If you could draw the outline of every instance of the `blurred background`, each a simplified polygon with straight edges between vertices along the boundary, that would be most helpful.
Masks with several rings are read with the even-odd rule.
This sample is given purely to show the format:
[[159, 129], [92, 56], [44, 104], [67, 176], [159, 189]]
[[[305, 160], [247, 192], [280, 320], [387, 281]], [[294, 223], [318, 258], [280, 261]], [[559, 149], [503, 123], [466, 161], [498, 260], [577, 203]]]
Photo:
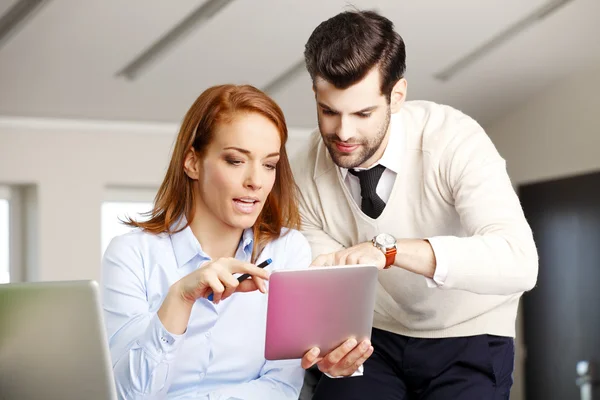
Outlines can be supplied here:
[[112, 237], [127, 230], [117, 218], [148, 211], [164, 173], [178, 126], [191, 103], [208, 86], [225, 83], [249, 83], [267, 91], [283, 108], [290, 130], [290, 153], [316, 128], [316, 111], [309, 77], [304, 68], [302, 49], [311, 32], [322, 21], [348, 8], [375, 9], [392, 20], [407, 45], [408, 100], [421, 99], [448, 104], [474, 117], [484, 127], [507, 162], [509, 173], [535, 233], [540, 253], [540, 277], [536, 288], [524, 296], [518, 322], [515, 381], [511, 399], [577, 399], [581, 395], [576, 367], [578, 360], [600, 361], [600, 121], [600, 0], [357, 0], [353, 1], [277, 0], [126, 0], [0, 0], [0, 283], [24, 281], [99, 279], [100, 255]]

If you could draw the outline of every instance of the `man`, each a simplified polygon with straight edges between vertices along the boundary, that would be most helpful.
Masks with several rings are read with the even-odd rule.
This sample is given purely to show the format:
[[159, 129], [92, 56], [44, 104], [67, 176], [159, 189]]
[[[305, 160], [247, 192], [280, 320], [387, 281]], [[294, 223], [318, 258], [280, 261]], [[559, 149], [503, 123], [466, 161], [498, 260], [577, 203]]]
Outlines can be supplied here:
[[[306, 356], [302, 365], [307, 368], [316, 363], [325, 374], [318, 383], [314, 399], [507, 399], [512, 383], [516, 313], [521, 295], [536, 284], [538, 265], [537, 253], [531, 232], [507, 174], [505, 163], [484, 131], [473, 119], [450, 107], [424, 101], [406, 101], [405, 45], [390, 21], [374, 12], [353, 11], [340, 14], [318, 25], [305, 46], [305, 58], [315, 94], [319, 127], [295, 164], [295, 174], [300, 190], [303, 231], [312, 245], [315, 266], [362, 263], [373, 263], [381, 268], [371, 343], [374, 352], [368, 347], [338, 350], [324, 358]], [[364, 360], [364, 372], [354, 373]]]

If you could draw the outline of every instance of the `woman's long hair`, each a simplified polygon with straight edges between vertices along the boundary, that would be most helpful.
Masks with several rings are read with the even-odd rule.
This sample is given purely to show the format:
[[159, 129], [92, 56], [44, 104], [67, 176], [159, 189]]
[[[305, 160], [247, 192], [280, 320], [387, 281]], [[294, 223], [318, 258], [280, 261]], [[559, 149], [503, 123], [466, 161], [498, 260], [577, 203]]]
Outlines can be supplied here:
[[[269, 97], [261, 91], [250, 85], [222, 85], [209, 88], [200, 95], [186, 114], [179, 132], [167, 172], [155, 198], [153, 210], [146, 215], [150, 218], [144, 221], [136, 221], [130, 218], [124, 222], [128, 225], [140, 228], [148, 232], [157, 234], [165, 232], [172, 233], [185, 229], [194, 218], [196, 201], [193, 180], [188, 177], [184, 170], [184, 162], [187, 152], [192, 148], [202, 157], [211, 141], [218, 124], [230, 122], [238, 113], [257, 113], [269, 119], [278, 129], [281, 141], [280, 158], [276, 168], [276, 177], [272, 190], [268, 196], [263, 208], [253, 227], [254, 241], [252, 259], [253, 263], [267, 243], [280, 236], [282, 227], [299, 229], [300, 221], [296, 193], [297, 188], [295, 184], [285, 146], [288, 136], [284, 115], [279, 106]], [[185, 216], [188, 224], [175, 227], [174, 224]]]

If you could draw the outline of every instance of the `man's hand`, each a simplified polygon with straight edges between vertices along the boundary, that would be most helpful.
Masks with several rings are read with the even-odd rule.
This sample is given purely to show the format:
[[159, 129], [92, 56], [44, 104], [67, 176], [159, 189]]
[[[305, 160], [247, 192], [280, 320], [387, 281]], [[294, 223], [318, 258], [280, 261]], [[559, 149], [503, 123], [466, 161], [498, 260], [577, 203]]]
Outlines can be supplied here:
[[384, 253], [369, 241], [332, 253], [321, 255], [314, 259], [311, 266], [324, 266], [339, 265], [362, 264], [372, 264], [377, 266], [380, 270], [385, 267], [386, 259]]
[[301, 365], [305, 370], [316, 364], [320, 371], [334, 377], [350, 376], [373, 354], [373, 348], [369, 340], [365, 340], [358, 344], [355, 338], [351, 338], [337, 348], [333, 350], [328, 354], [321, 357], [319, 348], [314, 348], [307, 352], [302, 359]]

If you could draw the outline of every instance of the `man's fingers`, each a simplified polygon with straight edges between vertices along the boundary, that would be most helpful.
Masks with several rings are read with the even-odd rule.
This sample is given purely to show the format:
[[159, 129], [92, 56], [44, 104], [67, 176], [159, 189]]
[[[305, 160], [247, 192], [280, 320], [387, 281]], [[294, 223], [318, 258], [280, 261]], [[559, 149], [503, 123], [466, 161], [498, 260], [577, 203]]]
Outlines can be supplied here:
[[336, 265], [344, 265], [345, 263], [344, 264], [346, 257], [346, 251], [341, 251], [336, 253], [335, 254], [334, 261]]
[[350, 338], [344, 343], [329, 353], [324, 359], [319, 362], [319, 369], [323, 372], [328, 372], [349, 353], [357, 346], [357, 342], [355, 338]]
[[360, 260], [361, 256], [357, 253], [352, 253], [348, 255], [345, 261], [345, 265], [358, 264], [360, 263]]
[[324, 266], [328, 265], [328, 260], [329, 260], [331, 256], [328, 254], [323, 254], [325, 255], [321, 255], [315, 258], [311, 264], [311, 267], [315, 267]]
[[374, 347], [373, 346], [369, 346], [369, 348], [355, 363], [352, 367], [350, 371], [346, 371], [345, 375], [347, 376], [351, 375], [358, 370], [360, 366], [364, 364], [369, 357], [371, 357], [374, 351]]
[[373, 348], [368, 340], [364, 341], [343, 359], [337, 365], [334, 369], [334, 373], [338, 376], [350, 376], [371, 356], [373, 352]]
[[323, 357], [319, 357], [320, 352], [320, 348], [313, 348], [307, 352], [303, 357], [301, 363], [301, 365], [303, 369], [307, 369], [311, 367], [323, 359], [321, 358]]

